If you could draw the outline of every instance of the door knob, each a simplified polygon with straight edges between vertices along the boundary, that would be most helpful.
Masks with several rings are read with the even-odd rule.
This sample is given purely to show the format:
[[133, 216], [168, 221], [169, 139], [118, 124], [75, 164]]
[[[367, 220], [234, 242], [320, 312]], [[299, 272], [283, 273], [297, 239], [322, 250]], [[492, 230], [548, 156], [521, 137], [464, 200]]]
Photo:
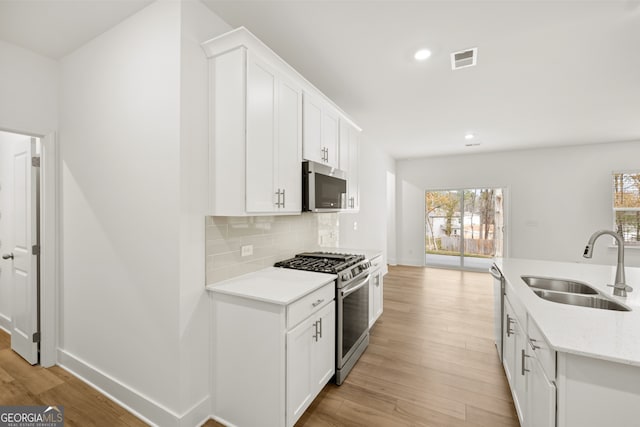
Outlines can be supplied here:
[[10, 259], [14, 259], [14, 257], [13, 253], [9, 253], [11, 254], [6, 254], [2, 255], [2, 259], [6, 260]]

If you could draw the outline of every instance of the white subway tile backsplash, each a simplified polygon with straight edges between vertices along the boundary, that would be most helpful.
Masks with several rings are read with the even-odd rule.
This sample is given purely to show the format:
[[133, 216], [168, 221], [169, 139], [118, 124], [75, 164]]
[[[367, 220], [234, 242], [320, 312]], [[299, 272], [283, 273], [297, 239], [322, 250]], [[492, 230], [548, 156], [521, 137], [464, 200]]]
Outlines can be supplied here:
[[[285, 216], [236, 217], [206, 217], [206, 283], [214, 283], [271, 266], [276, 262], [291, 257], [300, 252], [316, 250], [320, 247], [337, 247], [339, 241], [338, 236], [339, 223], [337, 214], [333, 213], [314, 214], [306, 213], [301, 215]], [[242, 257], [240, 253], [240, 247], [246, 245], [254, 245], [253, 255]]]

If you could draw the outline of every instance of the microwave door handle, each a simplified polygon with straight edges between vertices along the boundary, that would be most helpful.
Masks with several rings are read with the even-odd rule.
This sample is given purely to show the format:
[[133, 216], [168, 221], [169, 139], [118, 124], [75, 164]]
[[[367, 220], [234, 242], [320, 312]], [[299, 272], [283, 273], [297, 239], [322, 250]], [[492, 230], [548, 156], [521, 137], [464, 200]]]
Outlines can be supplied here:
[[369, 273], [364, 279], [356, 285], [352, 286], [345, 290], [343, 290], [341, 294], [343, 298], [353, 293], [361, 288], [366, 285], [370, 277]]

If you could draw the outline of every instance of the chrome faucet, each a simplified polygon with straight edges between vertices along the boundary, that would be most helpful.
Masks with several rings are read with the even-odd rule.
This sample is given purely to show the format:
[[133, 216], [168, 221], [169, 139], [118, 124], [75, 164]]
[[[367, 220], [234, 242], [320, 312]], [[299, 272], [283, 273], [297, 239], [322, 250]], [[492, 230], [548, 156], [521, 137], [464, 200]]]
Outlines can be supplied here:
[[610, 235], [616, 239], [618, 251], [618, 255], [616, 271], [615, 284], [607, 286], [614, 286], [613, 294], [617, 296], [626, 297], [628, 292], [630, 292], [634, 289], [626, 284], [624, 266], [624, 240], [619, 234], [609, 230], [601, 230], [595, 232], [590, 238], [585, 248], [583, 255], [584, 258], [592, 258], [593, 246], [598, 238], [603, 235]]

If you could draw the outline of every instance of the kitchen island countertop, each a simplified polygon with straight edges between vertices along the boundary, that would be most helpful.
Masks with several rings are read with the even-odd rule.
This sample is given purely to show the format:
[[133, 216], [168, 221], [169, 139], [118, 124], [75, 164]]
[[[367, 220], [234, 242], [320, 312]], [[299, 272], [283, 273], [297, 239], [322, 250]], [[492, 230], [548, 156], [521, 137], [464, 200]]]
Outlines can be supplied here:
[[[615, 266], [517, 259], [497, 258], [495, 262], [502, 272], [506, 280], [506, 295], [514, 295], [525, 308], [530, 318], [537, 324], [551, 346], [557, 351], [597, 358], [631, 365], [640, 366], [640, 268], [626, 267], [627, 284], [635, 288], [626, 298], [613, 296], [613, 289], [606, 284], [612, 284], [615, 277]], [[583, 282], [597, 289], [599, 293], [628, 307], [632, 311], [625, 312], [566, 305], [545, 300], [534, 294], [520, 277], [525, 275], [571, 279]]]

